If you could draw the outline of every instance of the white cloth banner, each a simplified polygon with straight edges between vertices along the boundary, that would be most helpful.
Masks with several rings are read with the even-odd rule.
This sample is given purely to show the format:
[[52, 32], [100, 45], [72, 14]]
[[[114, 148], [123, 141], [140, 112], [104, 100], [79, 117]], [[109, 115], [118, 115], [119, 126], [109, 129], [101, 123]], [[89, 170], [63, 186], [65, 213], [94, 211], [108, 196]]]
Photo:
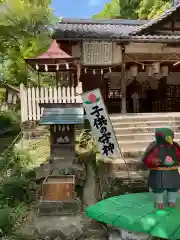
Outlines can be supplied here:
[[100, 152], [103, 157], [108, 157], [112, 158], [121, 156], [120, 155], [120, 150], [114, 131], [109, 117], [103, 100], [100, 91], [100, 89], [94, 89], [94, 90], [87, 92], [86, 92], [81, 95], [84, 107], [86, 112], [86, 116], [90, 123], [92, 129], [92, 133], [96, 139], [99, 147]]

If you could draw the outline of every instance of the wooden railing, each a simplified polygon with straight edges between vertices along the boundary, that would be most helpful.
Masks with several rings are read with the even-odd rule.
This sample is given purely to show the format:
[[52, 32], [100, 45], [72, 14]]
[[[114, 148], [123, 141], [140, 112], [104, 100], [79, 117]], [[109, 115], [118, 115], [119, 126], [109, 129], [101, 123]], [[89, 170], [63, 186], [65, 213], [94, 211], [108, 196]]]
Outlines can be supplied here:
[[41, 114], [42, 116], [43, 109], [39, 107], [39, 103], [81, 103], [81, 97], [78, 95], [82, 93], [82, 87], [80, 83], [77, 87], [28, 87], [26, 88], [22, 83], [20, 86], [21, 111], [21, 120], [22, 122], [31, 121], [36, 121], [40, 120]]

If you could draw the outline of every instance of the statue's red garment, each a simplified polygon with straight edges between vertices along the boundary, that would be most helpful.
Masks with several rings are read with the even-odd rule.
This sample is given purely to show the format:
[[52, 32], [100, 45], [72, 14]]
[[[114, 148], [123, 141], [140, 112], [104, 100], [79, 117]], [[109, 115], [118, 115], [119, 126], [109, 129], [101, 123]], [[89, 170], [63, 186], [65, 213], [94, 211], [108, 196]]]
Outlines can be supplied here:
[[[162, 146], [158, 147], [154, 141], [153, 143], [151, 143], [149, 148], [148, 148], [146, 156], [143, 157], [143, 161], [146, 166], [150, 169], [150, 171], [148, 179], [148, 186], [152, 189], [157, 191], [164, 189], [169, 189], [174, 191], [178, 191], [180, 188], [180, 175], [178, 170], [178, 166], [180, 163], [180, 146], [175, 142], [173, 142], [174, 152], [176, 156], [176, 161], [171, 164], [173, 165], [168, 166], [163, 163], [160, 159], [160, 147], [164, 148], [164, 146]], [[154, 160], [159, 160], [159, 164]], [[171, 156], [166, 155], [171, 159], [174, 159], [170, 157]], [[165, 146], [165, 149], [169, 147]], [[173, 170], [172, 167], [176, 167]], [[168, 172], [166, 169], [169, 168]], [[162, 169], [157, 169], [159, 167]], [[163, 168], [166, 168], [164, 171]]]
[[[158, 158], [159, 154], [159, 149], [160, 148], [156, 147], [154, 148], [153, 148], [151, 152], [149, 154], [144, 160], [144, 164], [149, 168], [151, 169], [152, 168], [158, 167], [157, 165], [153, 163], [153, 160]], [[180, 163], [180, 148], [176, 145], [175, 141], [173, 144], [176, 151], [176, 156], [177, 154], [179, 165]], [[161, 166], [161, 165], [162, 164], [158, 165]]]

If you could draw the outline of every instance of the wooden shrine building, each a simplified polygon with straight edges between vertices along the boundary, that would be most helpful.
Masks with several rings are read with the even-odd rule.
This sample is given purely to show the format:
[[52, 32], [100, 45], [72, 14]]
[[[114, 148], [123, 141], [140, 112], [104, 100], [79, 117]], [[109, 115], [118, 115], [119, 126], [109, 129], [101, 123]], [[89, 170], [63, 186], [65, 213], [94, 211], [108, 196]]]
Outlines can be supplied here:
[[132, 93], [137, 92], [139, 96], [140, 112], [156, 112], [179, 111], [180, 107], [180, 4], [176, 4], [170, 9], [155, 19], [149, 21], [143, 20], [124, 20], [120, 19], [102, 20], [84, 20], [62, 19], [59, 23], [54, 33], [54, 38], [60, 46], [63, 46], [63, 50], [75, 58], [80, 60], [81, 67], [80, 72], [80, 82], [82, 82], [82, 90], [87, 91], [96, 88], [100, 88], [108, 109], [109, 113], [132, 112]]
[[[52, 43], [48, 50], [37, 57], [25, 60], [37, 73], [38, 80], [36, 86], [28, 86], [20, 85], [21, 110], [22, 122], [31, 121], [39, 121], [43, 111], [40, 107], [39, 103], [81, 103], [81, 99], [80, 94], [84, 91], [100, 88], [109, 113], [120, 113], [133, 112], [132, 95], [137, 92], [140, 106], [139, 112], [174, 112], [179, 111], [180, 107], [180, 4], [174, 4], [173, 7], [155, 19], [151, 20], [141, 20], [117, 19], [105, 20], [61, 19], [54, 31]], [[47, 86], [42, 85], [40, 75], [43, 73], [52, 74], [54, 80]]]

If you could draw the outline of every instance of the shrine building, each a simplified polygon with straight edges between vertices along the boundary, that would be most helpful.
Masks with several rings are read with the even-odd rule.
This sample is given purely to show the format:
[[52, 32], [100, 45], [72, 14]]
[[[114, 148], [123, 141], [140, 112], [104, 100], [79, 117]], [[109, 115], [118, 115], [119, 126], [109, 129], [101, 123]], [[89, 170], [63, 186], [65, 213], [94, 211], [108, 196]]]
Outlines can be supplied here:
[[142, 113], [173, 112], [178, 112], [180, 107], [180, 9], [180, 4], [174, 4], [174, 6], [155, 19], [151, 20], [108, 19], [104, 20], [72, 19], [61, 19], [55, 28], [52, 38], [52, 42], [47, 51], [36, 57], [25, 59], [28, 68], [36, 72], [37, 79], [32, 81], [37, 82], [34, 86], [27, 75], [27, 81], [25, 85], [20, 85], [21, 111], [21, 116], [22, 122], [33, 121], [39, 121], [43, 111], [38, 103], [82, 103], [80, 93], [88, 91], [99, 87], [104, 100], [109, 114], [130, 113], [134, 113], [133, 98], [135, 94], [139, 104], [138, 112]]
[[55, 30], [53, 37], [62, 49], [78, 61], [80, 75], [79, 80], [82, 84], [82, 91], [87, 91], [96, 88], [100, 88], [109, 113], [133, 112], [132, 101], [132, 95], [135, 91], [139, 96], [139, 112], [174, 112], [179, 111], [180, 101], [180, 7], [179, 3], [155, 19], [151, 20], [140, 20], [118, 19], [105, 20], [63, 19], [59, 22]]

